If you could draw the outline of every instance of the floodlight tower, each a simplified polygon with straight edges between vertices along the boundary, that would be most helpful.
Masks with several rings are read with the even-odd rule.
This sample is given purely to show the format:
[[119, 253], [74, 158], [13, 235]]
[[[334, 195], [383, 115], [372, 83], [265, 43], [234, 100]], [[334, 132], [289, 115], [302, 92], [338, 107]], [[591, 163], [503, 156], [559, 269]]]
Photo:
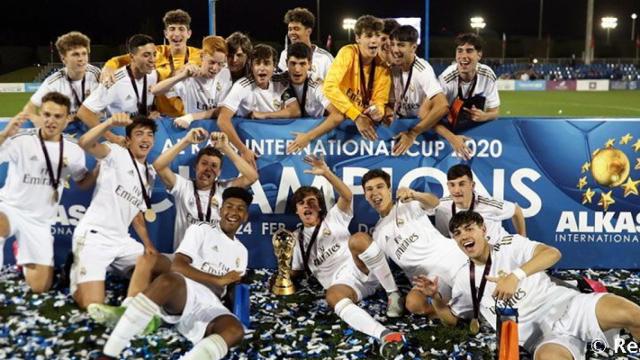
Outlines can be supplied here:
[[477, 34], [479, 35], [480, 31], [480, 29], [484, 29], [486, 26], [486, 24], [483, 17], [475, 16], [477, 17], [471, 17], [470, 20], [470, 26], [475, 29]]

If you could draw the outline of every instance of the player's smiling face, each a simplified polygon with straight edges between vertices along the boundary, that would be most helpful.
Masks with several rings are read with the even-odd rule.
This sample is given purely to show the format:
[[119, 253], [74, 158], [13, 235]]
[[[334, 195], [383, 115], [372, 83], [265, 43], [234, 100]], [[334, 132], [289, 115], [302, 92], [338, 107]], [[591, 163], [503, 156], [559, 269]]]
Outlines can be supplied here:
[[451, 180], [447, 180], [447, 187], [451, 196], [452, 196], [454, 202], [457, 207], [467, 209], [470, 207], [473, 196], [475, 182], [465, 175], [458, 178]]
[[149, 43], [142, 46], [140, 46], [136, 49], [135, 53], [131, 54], [133, 66], [137, 69], [137, 71], [143, 74], [149, 74], [155, 69], [156, 55], [157, 55], [155, 46], [153, 43]]
[[309, 194], [295, 204], [296, 206], [296, 214], [298, 215], [304, 226], [308, 227], [312, 226], [316, 226], [320, 220], [320, 211], [321, 211], [319, 199], [313, 194]]
[[370, 205], [380, 214], [386, 215], [387, 212], [391, 209], [392, 205], [391, 189], [387, 185], [384, 179], [380, 177], [369, 179], [364, 185], [364, 192], [365, 198]]
[[289, 40], [293, 43], [299, 42], [310, 43], [310, 37], [312, 30], [311, 28], [306, 28], [302, 23], [298, 22], [290, 22], [287, 27], [288, 31], [287, 33]]
[[380, 46], [381, 54], [381, 55], [385, 60], [390, 61], [391, 59], [391, 40], [388, 34], [384, 33], [380, 33], [380, 40], [381, 48]]
[[464, 253], [469, 257], [473, 259], [479, 259], [486, 250], [486, 247], [489, 246], [486, 240], [486, 227], [484, 224], [480, 226], [474, 222], [470, 222], [460, 226], [453, 231], [453, 236], [457, 244]]
[[87, 48], [83, 46], [79, 46], [73, 48], [69, 50], [63, 55], [61, 55], [61, 59], [66, 68], [73, 74], [85, 74], [89, 60], [89, 52]]
[[391, 44], [391, 63], [396, 66], [409, 65], [414, 61], [417, 45], [409, 42], [405, 41], [392, 40]]
[[476, 50], [474, 45], [466, 43], [461, 45], [457, 46], [456, 51], [456, 59], [457, 67], [459, 72], [465, 74], [471, 74], [475, 73], [476, 67], [478, 63], [481, 58], [482, 53]]
[[256, 59], [252, 61], [252, 71], [253, 77], [257, 86], [264, 89], [268, 88], [271, 79], [274, 71], [274, 66], [273, 59]]
[[153, 147], [155, 138], [153, 130], [145, 126], [137, 126], [131, 130], [131, 134], [130, 137], [127, 137], [128, 143], [128, 148], [136, 159], [141, 160], [145, 160], [149, 153]]
[[307, 77], [308, 72], [310, 68], [310, 61], [305, 58], [299, 58], [292, 56], [287, 59], [287, 66], [290, 79], [292, 84], [298, 85], [303, 84]]
[[221, 160], [219, 157], [212, 155], [202, 155], [195, 166], [196, 182], [198, 189], [210, 189], [213, 183], [218, 177], [221, 171]]
[[220, 209], [220, 213], [221, 217], [220, 224], [221, 229], [231, 238], [233, 237], [242, 224], [248, 220], [249, 213], [248, 212], [248, 208], [243, 199], [231, 197], [224, 201]]
[[43, 102], [40, 112], [41, 117], [43, 121], [43, 125], [41, 129], [43, 138], [46, 140], [56, 140], [65, 128], [68, 120], [68, 109], [66, 106], [58, 104], [52, 101]]
[[213, 55], [205, 54], [202, 55], [201, 74], [204, 77], [208, 78], [212, 78], [216, 76], [226, 65], [227, 57], [223, 52], [215, 51]]
[[165, 28], [164, 33], [165, 37], [168, 41], [171, 46], [177, 48], [186, 48], [188, 39], [191, 37], [192, 32], [187, 25], [181, 24], [170, 24]]
[[360, 35], [356, 35], [356, 42], [359, 48], [362, 55], [367, 58], [375, 58], [380, 50], [381, 46], [381, 33], [377, 31], [368, 31], [370, 32], [365, 32]]

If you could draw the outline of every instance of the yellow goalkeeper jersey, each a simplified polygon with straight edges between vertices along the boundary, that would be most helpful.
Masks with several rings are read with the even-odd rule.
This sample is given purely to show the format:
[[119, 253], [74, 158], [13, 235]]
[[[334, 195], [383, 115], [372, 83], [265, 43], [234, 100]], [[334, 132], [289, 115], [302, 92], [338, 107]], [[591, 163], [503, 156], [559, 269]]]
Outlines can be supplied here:
[[[358, 45], [352, 44], [342, 47], [339, 51], [324, 80], [323, 89], [325, 97], [342, 113], [354, 121], [368, 106], [375, 105], [380, 114], [384, 114], [384, 107], [388, 100], [391, 84], [390, 70], [378, 56], [371, 64], [360, 67], [360, 57]], [[373, 82], [370, 81], [371, 67], [375, 64]]]

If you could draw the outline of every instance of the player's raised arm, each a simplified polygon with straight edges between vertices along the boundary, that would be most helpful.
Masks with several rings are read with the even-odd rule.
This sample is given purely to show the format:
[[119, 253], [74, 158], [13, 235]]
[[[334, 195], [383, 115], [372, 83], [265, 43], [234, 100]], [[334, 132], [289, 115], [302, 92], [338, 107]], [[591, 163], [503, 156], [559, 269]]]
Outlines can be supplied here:
[[97, 143], [101, 136], [114, 127], [122, 126], [126, 126], [132, 123], [132, 121], [128, 114], [122, 113], [117, 113], [107, 120], [108, 121], [103, 122], [91, 129], [80, 138], [78, 144], [86, 151], [95, 157], [101, 159], [105, 157], [109, 154], [110, 150], [108, 146], [102, 143]]
[[304, 158], [305, 163], [309, 164], [311, 168], [304, 171], [306, 173], [310, 173], [314, 175], [319, 175], [325, 177], [333, 187], [339, 194], [340, 196], [337, 202], [337, 206], [345, 213], [351, 213], [351, 204], [353, 196], [352, 192], [348, 186], [330, 170], [323, 157], [318, 157], [314, 155], [309, 155]]

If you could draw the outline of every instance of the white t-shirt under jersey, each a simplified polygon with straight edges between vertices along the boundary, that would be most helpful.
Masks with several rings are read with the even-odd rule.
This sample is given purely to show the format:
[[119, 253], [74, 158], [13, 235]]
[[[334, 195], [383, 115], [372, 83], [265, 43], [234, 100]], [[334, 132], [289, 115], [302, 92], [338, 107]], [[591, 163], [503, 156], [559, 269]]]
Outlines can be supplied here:
[[[200, 222], [198, 215], [197, 204], [194, 195], [194, 186], [192, 180], [187, 179], [175, 173], [176, 177], [175, 185], [169, 192], [174, 198], [174, 203], [176, 207], [176, 214], [174, 230], [174, 249], [177, 249], [185, 234], [186, 229], [191, 225]], [[198, 195], [202, 208], [203, 216], [206, 217], [207, 209], [208, 205], [211, 209], [211, 217], [209, 223], [215, 224], [220, 218], [219, 207], [222, 203], [222, 194], [225, 189], [229, 187], [230, 181], [217, 181], [216, 188], [213, 198], [213, 202], [209, 201], [210, 190], [198, 190]]]
[[289, 86], [288, 82], [284, 77], [274, 76], [270, 82], [267, 89], [263, 89], [257, 86], [254, 80], [245, 77], [240, 79], [234, 83], [230, 91], [221, 104], [234, 112], [237, 116], [246, 117], [252, 112], [273, 112], [281, 110], [291, 103], [297, 101]]
[[[187, 227], [184, 239], [180, 244], [176, 252], [188, 256], [191, 260], [191, 266], [203, 272], [216, 276], [223, 276], [230, 271], [236, 271], [244, 275], [248, 262], [248, 252], [245, 246], [235, 237], [231, 239], [215, 224], [211, 224], [202, 222]], [[210, 288], [220, 299], [226, 294], [226, 287], [220, 288], [207, 284], [202, 284]]]
[[[82, 85], [83, 79], [77, 80], [71, 80], [67, 77], [66, 68], [61, 69], [55, 72], [46, 78], [42, 84], [35, 93], [31, 96], [30, 100], [34, 105], [41, 107], [42, 103], [42, 99], [48, 92], [58, 92], [68, 97], [71, 101], [70, 114], [76, 114], [84, 99], [88, 98], [91, 93], [99, 86], [100, 69], [90, 64], [88, 64], [84, 78], [84, 94]], [[80, 103], [76, 102], [76, 95]]]
[[212, 109], [218, 106], [226, 96], [231, 88], [232, 84], [230, 72], [227, 68], [224, 68], [213, 78], [190, 77], [181, 81], [174, 85], [172, 89], [165, 95], [168, 97], [180, 97], [184, 105], [185, 114], [200, 112]]
[[85, 214], [80, 221], [76, 229], [94, 229], [106, 236], [114, 238], [128, 239], [128, 229], [135, 216], [140, 212], [144, 212], [147, 208], [141, 191], [146, 191], [150, 197], [156, 174], [151, 164], [148, 164], [149, 174], [149, 180], [145, 175], [145, 165], [135, 161], [145, 188], [141, 190], [138, 174], [127, 149], [113, 143], [105, 143], [111, 150], [105, 158], [99, 160], [100, 170], [92, 200]]
[[[322, 285], [324, 289], [328, 289], [332, 284], [335, 275], [342, 266], [352, 261], [350, 251], [348, 245], [348, 241], [351, 234], [348, 229], [349, 223], [353, 217], [353, 213], [345, 213], [335, 204], [328, 212], [320, 228], [314, 245], [309, 254], [308, 265], [311, 272]], [[299, 243], [299, 229], [294, 232], [295, 241], [292, 265], [292, 270], [304, 270], [303, 258]], [[303, 240], [305, 251], [308, 251], [309, 242], [316, 227], [303, 227]]]
[[[411, 71], [404, 72], [399, 68], [392, 68], [394, 93], [396, 101], [401, 101], [398, 105], [398, 111], [402, 117], [417, 117], [419, 108], [425, 99], [430, 99], [439, 93], [443, 92], [442, 88], [430, 64], [426, 61], [416, 56]], [[411, 78], [406, 92], [402, 98], [409, 76], [409, 72], [411, 72]]]
[[[18, 209], [37, 220], [47, 223], [53, 222], [57, 214], [59, 201], [54, 204], [52, 200], [53, 193], [44, 153], [41, 146], [37, 129], [28, 129], [6, 140], [0, 148], [0, 163], [9, 162], [5, 184], [0, 191], [0, 201]], [[58, 188], [59, 200], [70, 177], [76, 181], [81, 180], [88, 174], [85, 165], [85, 153], [76, 143], [69, 139], [63, 137], [63, 164]], [[59, 142], [45, 141], [54, 176], [56, 176], [59, 163]]]
[[453, 240], [445, 237], [431, 224], [427, 213], [416, 200], [405, 203], [399, 203], [395, 204], [388, 215], [380, 219], [376, 225], [373, 234], [373, 238], [388, 257], [392, 259], [404, 272], [409, 279], [418, 274], [431, 275], [438, 275], [449, 287], [455, 273], [466, 261], [466, 257]]
[[[137, 79], [135, 80], [139, 98], [136, 95], [126, 67], [122, 67], [114, 73], [115, 83], [108, 87], [101, 83], [82, 104], [94, 113], [99, 113], [106, 109], [108, 116], [117, 113], [123, 112], [133, 116], [138, 114], [138, 103], [142, 102], [143, 92], [144, 78]], [[152, 71], [150, 74], [146, 75], [147, 79], [147, 108], [150, 108], [154, 100], [154, 96], [149, 89], [157, 82], [158, 76], [156, 71]]]
[[[477, 69], [477, 82], [473, 92], [468, 96], [479, 95], [486, 97], [485, 106], [484, 110], [501, 106], [496, 82], [497, 78], [494, 72], [489, 66], [479, 63]], [[459, 73], [457, 69], [457, 64], [452, 64], [438, 78], [450, 105], [458, 95]], [[461, 85], [461, 89], [465, 98], [473, 82], [473, 81], [467, 83], [463, 82]]]
[[[312, 79], [322, 82], [326, 76], [326, 75], [334, 60], [334, 57], [326, 50], [314, 45], [313, 48], [312, 62], [310, 71]], [[278, 69], [282, 72], [288, 71], [287, 62], [287, 52], [285, 48], [281, 53], [278, 65]]]
[[[515, 213], [516, 203], [494, 199], [493, 198], [475, 194], [474, 197], [474, 205], [473, 210], [478, 213], [483, 217], [487, 230], [486, 234], [492, 244], [503, 237], [510, 234], [502, 227], [502, 220], [511, 219]], [[452, 208], [453, 200], [451, 196], [447, 196], [440, 199], [439, 205], [430, 211], [429, 215], [435, 215], [435, 220], [436, 228], [445, 236], [453, 236], [449, 231], [449, 222], [452, 217]], [[456, 212], [469, 210], [456, 207]]]
[[[320, 82], [310, 79], [308, 80], [307, 93], [304, 106], [306, 117], [312, 117], [316, 118], [323, 117], [325, 110], [329, 105], [330, 103], [323, 94], [322, 85]], [[301, 108], [303, 107], [302, 101], [304, 89], [304, 85], [297, 85], [291, 84], [291, 88], [292, 88]]]
[[[540, 323], [548, 321], [549, 324], [562, 315], [571, 298], [579, 294], [577, 291], [563, 286], [556, 286], [544, 272], [538, 272], [520, 281], [518, 288], [509, 304], [512, 308], [518, 308], [518, 321], [519, 341], [521, 345], [541, 327]], [[491, 253], [492, 265], [488, 275], [496, 277], [500, 274], [509, 274], [532, 258], [535, 248], [539, 243], [518, 235], [512, 235], [501, 238], [492, 248]], [[450, 303], [451, 309], [454, 315], [468, 319], [473, 317], [473, 305], [471, 297], [468, 259], [466, 264], [456, 273]], [[496, 303], [492, 295], [497, 285], [487, 280], [485, 290], [480, 305], [480, 313], [495, 329], [496, 323], [495, 307]], [[485, 267], [484, 265], [475, 265], [475, 271], [476, 287], [479, 287]], [[508, 304], [499, 300], [498, 307], [504, 307]]]

